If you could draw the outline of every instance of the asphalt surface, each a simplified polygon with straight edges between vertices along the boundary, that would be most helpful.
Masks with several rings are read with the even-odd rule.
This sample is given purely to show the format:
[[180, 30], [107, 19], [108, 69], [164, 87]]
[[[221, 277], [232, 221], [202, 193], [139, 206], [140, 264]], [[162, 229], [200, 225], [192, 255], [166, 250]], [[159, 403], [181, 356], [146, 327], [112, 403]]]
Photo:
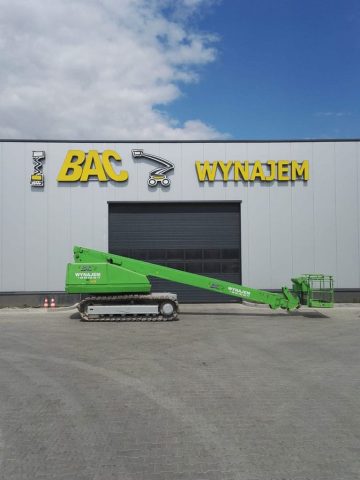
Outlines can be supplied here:
[[360, 306], [341, 307], [326, 311], [302, 310], [291, 315], [262, 308], [237, 305], [215, 306], [185, 306], [178, 322], [156, 323], [82, 323], [73, 309], [46, 313], [42, 310], [0, 310], [0, 480], [42, 479], [47, 480], [234, 480], [354, 480], [360, 477]]

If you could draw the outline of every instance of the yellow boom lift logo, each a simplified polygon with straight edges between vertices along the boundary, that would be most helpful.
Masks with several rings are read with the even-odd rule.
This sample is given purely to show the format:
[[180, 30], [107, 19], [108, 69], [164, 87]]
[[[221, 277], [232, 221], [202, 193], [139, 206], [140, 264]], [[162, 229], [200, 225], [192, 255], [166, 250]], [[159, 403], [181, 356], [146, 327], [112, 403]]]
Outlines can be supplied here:
[[169, 187], [171, 182], [167, 175], [170, 171], [174, 170], [175, 167], [173, 163], [160, 157], [151, 154], [145, 153], [140, 149], [132, 149], [132, 155], [134, 159], [138, 159], [143, 158], [151, 160], [157, 163], [159, 166], [154, 169], [150, 171], [149, 176], [147, 184], [151, 187], [155, 187], [160, 183], [163, 187]]

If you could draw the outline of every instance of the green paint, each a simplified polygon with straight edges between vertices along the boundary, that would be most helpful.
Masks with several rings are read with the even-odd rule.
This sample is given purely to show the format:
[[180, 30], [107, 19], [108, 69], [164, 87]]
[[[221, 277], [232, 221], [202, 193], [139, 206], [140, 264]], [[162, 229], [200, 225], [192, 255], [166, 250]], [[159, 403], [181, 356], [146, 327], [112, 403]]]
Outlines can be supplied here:
[[151, 291], [151, 285], [147, 277], [155, 277], [204, 289], [262, 304], [268, 304], [272, 309], [281, 308], [289, 310], [300, 307], [299, 297], [292, 294], [285, 286], [280, 293], [273, 293], [244, 286], [212, 278], [138, 260], [76, 246], [74, 250], [74, 263], [68, 264], [66, 282], [66, 292], [71, 293], [94, 293], [98, 294], [125, 293], [147, 293]]
[[306, 274], [292, 279], [294, 293], [299, 297], [301, 304], [317, 308], [333, 308], [334, 300], [333, 277], [329, 275], [317, 274]]

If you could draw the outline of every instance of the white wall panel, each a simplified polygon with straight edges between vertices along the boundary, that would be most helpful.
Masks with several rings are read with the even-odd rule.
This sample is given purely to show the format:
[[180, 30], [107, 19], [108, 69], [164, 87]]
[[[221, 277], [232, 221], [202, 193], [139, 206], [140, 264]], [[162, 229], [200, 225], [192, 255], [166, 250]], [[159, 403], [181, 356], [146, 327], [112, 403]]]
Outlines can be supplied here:
[[[249, 283], [249, 246], [248, 223], [248, 186], [247, 182], [236, 182], [233, 181], [226, 183], [225, 196], [226, 201], [241, 201], [241, 258], [242, 282], [245, 284]], [[246, 143], [225, 143], [226, 161], [245, 161], [248, 157], [248, 148]]]
[[[356, 202], [357, 214], [357, 227], [355, 235], [357, 235], [358, 241], [358, 254], [360, 259], [360, 142], [358, 142], [357, 145], [357, 172], [356, 176], [357, 180], [357, 198]], [[360, 285], [360, 264], [359, 266], [359, 272], [358, 279], [356, 285]]]
[[[72, 202], [73, 190], [80, 190], [84, 195], [88, 195], [89, 190], [86, 186], [63, 183], [57, 183], [56, 179], [67, 150], [77, 148], [73, 145], [61, 144], [49, 144], [47, 155], [46, 173], [47, 177], [46, 192], [48, 205], [47, 216], [48, 231], [47, 268], [48, 284], [50, 290], [64, 290], [66, 264], [71, 257], [72, 246], [71, 241], [71, 231], [73, 227], [74, 218], [72, 211], [76, 206]], [[88, 207], [80, 217], [75, 218], [82, 223], [84, 229], [89, 233], [89, 227], [88, 220], [91, 212]], [[90, 147], [84, 145], [85, 149]]]
[[335, 143], [313, 143], [312, 177], [311, 186], [312, 184], [314, 199], [314, 237], [315, 241], [314, 250], [314, 271], [322, 273], [327, 273], [337, 275], [337, 249], [336, 244], [337, 240], [336, 221], [336, 194], [335, 187], [336, 183], [335, 156]]
[[[155, 165], [153, 161], [146, 159], [132, 160], [132, 164], [136, 165], [137, 173], [137, 201], [161, 201], [161, 187], [152, 187], [148, 186], [148, 182], [149, 172], [155, 168]], [[160, 156], [160, 147], [159, 143], [154, 143], [150, 145], [145, 143], [146, 144], [136, 144], [134, 148], [140, 148], [146, 153], [152, 154]], [[129, 186], [132, 184], [131, 175], [133, 167], [129, 166]], [[131, 151], [126, 147], [129, 152], [129, 161], [131, 157]], [[126, 199], [128, 195], [125, 193]]]
[[[230, 201], [237, 200], [245, 201], [247, 197], [247, 182], [236, 181], [236, 183], [233, 179], [233, 172], [230, 175], [230, 181], [224, 184], [225, 199]], [[243, 143], [229, 143], [225, 145], [225, 162], [232, 161], [243, 161], [247, 159], [247, 144]]]
[[313, 143], [291, 143], [291, 159], [300, 162], [308, 159], [310, 163], [310, 178], [308, 182], [302, 181], [297, 181], [293, 183], [290, 189], [291, 197], [291, 223], [292, 227], [291, 234], [291, 244], [292, 276], [298, 276], [304, 273], [310, 273], [315, 272], [315, 240], [314, 195], [314, 170], [313, 149]]
[[[214, 198], [217, 200], [225, 200], [226, 196], [226, 187], [222, 179], [222, 175], [218, 173], [216, 180], [213, 182], [205, 182], [205, 199], [210, 200]], [[204, 161], [214, 162], [217, 161], [225, 161], [226, 154], [225, 143], [204, 143]]]
[[336, 206], [336, 240], [337, 258], [336, 281], [337, 283], [346, 287], [350, 287], [356, 283], [359, 277], [359, 265], [360, 261], [358, 247], [358, 222], [357, 201], [356, 203], [358, 189], [357, 176], [357, 145], [354, 143], [339, 143], [335, 143], [335, 178], [336, 188], [335, 192]]
[[[3, 242], [3, 233], [5, 225], [3, 219], [3, 207], [4, 203], [3, 198], [3, 184], [4, 178], [2, 174], [0, 176], [0, 292], [4, 290], [3, 285], [3, 274], [4, 270], [3, 263], [3, 250], [2, 246]], [[4, 144], [0, 142], [0, 172], [4, 161], [4, 156], [3, 152], [4, 148]]]
[[[270, 185], [256, 181], [249, 184], [248, 191], [248, 234], [249, 238], [248, 247], [249, 276], [247, 284], [256, 288], [270, 288], [267, 286], [271, 284], [270, 223]], [[258, 160], [266, 163], [269, 159], [269, 144], [265, 143], [257, 144], [248, 144], [248, 159], [250, 163]]]
[[[292, 217], [291, 194], [292, 182], [277, 182], [273, 181], [269, 186], [270, 203], [269, 208], [270, 232], [270, 260], [271, 278], [270, 285], [284, 286], [289, 284], [292, 272]], [[271, 143], [269, 146], [269, 159], [274, 160], [291, 160], [291, 147], [289, 143]]]
[[[33, 168], [32, 151], [49, 151], [48, 145], [31, 143], [25, 145], [24, 159], [26, 180], [23, 186], [24, 190], [25, 200], [25, 259], [24, 265], [25, 271], [25, 291], [38, 291], [45, 290], [48, 283], [47, 272], [47, 267], [48, 261], [47, 254], [48, 244], [47, 201], [46, 188], [48, 188], [47, 183], [49, 179], [45, 175], [45, 188], [30, 187], [30, 178], [33, 172]], [[43, 163], [46, 172], [48, 159], [46, 157]]]
[[206, 182], [202, 183], [198, 181], [195, 168], [195, 162], [197, 161], [204, 162], [204, 144], [200, 143], [189, 144], [185, 142], [182, 146], [182, 162], [183, 168], [178, 178], [181, 182], [182, 186], [182, 200], [193, 201], [204, 201], [204, 199], [212, 196], [208, 194], [209, 187]]
[[[169, 202], [178, 200], [179, 198], [183, 198], [183, 192], [182, 183], [178, 179], [179, 177], [177, 173], [184, 169], [182, 158], [182, 145], [177, 143], [164, 143], [159, 145], [159, 156], [173, 163], [175, 167], [173, 171], [169, 172], [168, 177], [170, 179], [171, 183], [169, 187], [152, 187], [154, 188], [158, 188], [160, 196], [160, 200], [165, 202]], [[148, 176], [150, 171], [157, 166], [154, 162], [151, 166], [146, 169]], [[191, 165], [187, 165], [185, 168], [187, 168]]]
[[[2, 153], [3, 153], [1, 169], [2, 181], [2, 215], [3, 227], [1, 232], [2, 238], [2, 277], [3, 289], [6, 291], [25, 291], [25, 237], [28, 233], [25, 229], [25, 188], [30, 188], [30, 178], [26, 178], [25, 153], [26, 149], [24, 143], [8, 143], [3, 145]], [[32, 162], [32, 152], [30, 152], [30, 162]]]

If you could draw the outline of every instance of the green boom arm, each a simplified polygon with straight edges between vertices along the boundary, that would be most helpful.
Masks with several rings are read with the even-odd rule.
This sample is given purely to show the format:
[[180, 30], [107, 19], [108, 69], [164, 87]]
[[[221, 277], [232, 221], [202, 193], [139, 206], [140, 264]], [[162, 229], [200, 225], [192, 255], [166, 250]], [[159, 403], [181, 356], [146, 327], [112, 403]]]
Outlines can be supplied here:
[[258, 303], [267, 304], [273, 309], [280, 308], [291, 310], [300, 306], [298, 297], [294, 295], [284, 286], [281, 293], [273, 293], [244, 286], [212, 278], [142, 261], [76, 246], [74, 250], [74, 263], [68, 264], [66, 282], [66, 291], [70, 293], [95, 293], [99, 294], [122, 293], [149, 293], [152, 286], [146, 277], [155, 277], [208, 290]]

